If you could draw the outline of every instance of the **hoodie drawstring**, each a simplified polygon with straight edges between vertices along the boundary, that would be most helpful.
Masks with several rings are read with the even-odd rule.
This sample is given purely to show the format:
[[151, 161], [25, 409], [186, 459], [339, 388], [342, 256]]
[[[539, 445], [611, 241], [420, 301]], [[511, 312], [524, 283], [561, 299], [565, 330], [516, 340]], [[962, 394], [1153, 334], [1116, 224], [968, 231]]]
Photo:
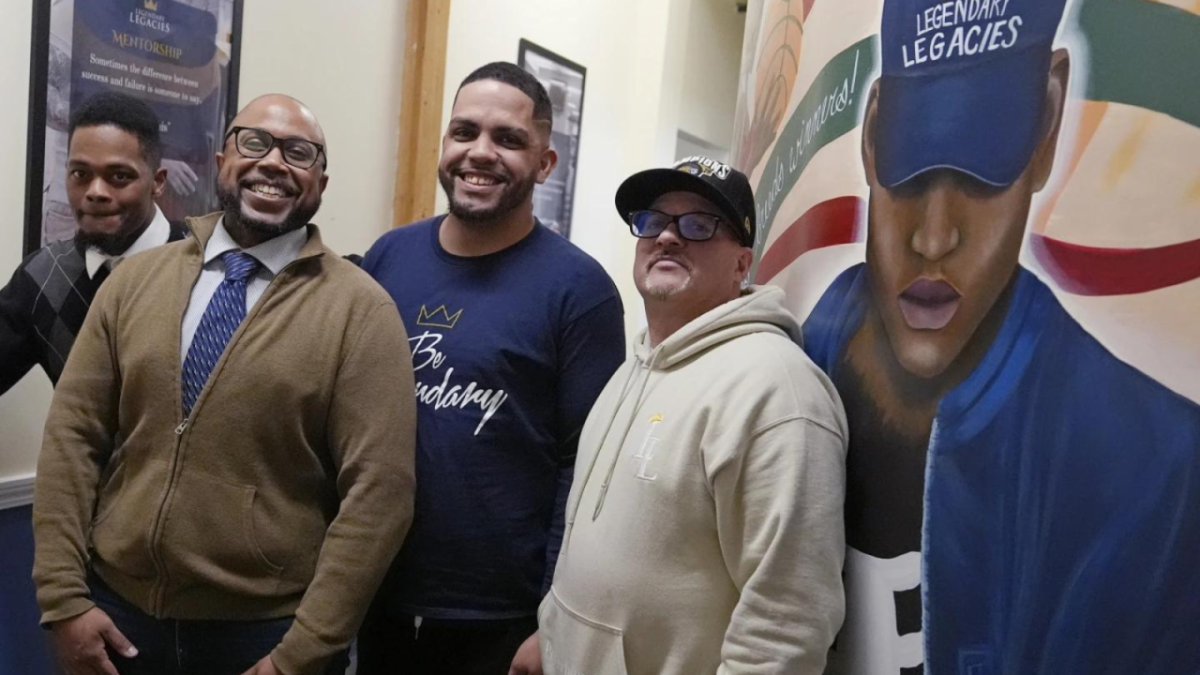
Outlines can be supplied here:
[[[659, 354], [659, 350], [655, 350], [651, 355], [649, 360], [645, 366], [646, 375], [642, 380], [641, 385], [635, 398], [633, 407], [615, 451], [602, 486], [592, 518], [594, 522], [602, 510], [609, 487], [627, 437], [637, 417], [645, 391], [650, 379], [655, 361]], [[600, 447], [604, 448], [604, 443], [607, 439], [607, 431]], [[618, 403], [618, 409], [625, 398]]]
[[[616, 413], [628, 395], [631, 383], [641, 365], [635, 359], [629, 368], [628, 374], [621, 387], [621, 393], [618, 399], [613, 415], [609, 420], [601, 439], [600, 445], [592, 459], [581, 485], [586, 486], [589, 481], [598, 460], [601, 454], [606, 440], [616, 418]], [[578, 500], [574, 505], [569, 505], [570, 511], [567, 518], [567, 530], [560, 551], [560, 555], [565, 552], [577, 513], [582, 500], [583, 489], [578, 492]]]

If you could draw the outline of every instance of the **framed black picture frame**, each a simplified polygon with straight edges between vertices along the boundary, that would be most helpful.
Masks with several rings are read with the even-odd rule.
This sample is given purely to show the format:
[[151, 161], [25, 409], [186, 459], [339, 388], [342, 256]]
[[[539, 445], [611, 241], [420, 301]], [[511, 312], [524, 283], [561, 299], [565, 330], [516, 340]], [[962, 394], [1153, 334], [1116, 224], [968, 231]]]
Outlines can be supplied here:
[[238, 85], [244, 0], [33, 0], [27, 139], [24, 250], [26, 256], [49, 241], [67, 238], [74, 230], [73, 216], [64, 202], [66, 124], [72, 109], [88, 96], [103, 90], [123, 91], [146, 101], [159, 114], [164, 143], [164, 166], [168, 166], [168, 187], [158, 204], [171, 221], [215, 210], [215, 153], [238, 107]]
[[534, 214], [543, 224], [566, 238], [570, 236], [576, 178], [582, 125], [586, 70], [584, 66], [552, 52], [526, 39], [520, 39], [518, 53], [518, 65], [536, 77], [548, 91], [553, 111], [553, 127], [551, 145], [559, 155], [558, 164], [546, 182], [536, 187], [534, 193]]

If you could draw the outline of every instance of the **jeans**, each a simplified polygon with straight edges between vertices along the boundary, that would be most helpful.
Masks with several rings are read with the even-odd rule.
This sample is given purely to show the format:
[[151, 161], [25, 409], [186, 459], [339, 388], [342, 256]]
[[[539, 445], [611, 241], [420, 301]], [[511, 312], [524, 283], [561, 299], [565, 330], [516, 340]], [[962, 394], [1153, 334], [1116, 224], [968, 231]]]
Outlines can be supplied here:
[[[278, 645], [293, 622], [293, 617], [252, 621], [156, 619], [125, 600], [93, 575], [89, 579], [93, 602], [112, 619], [118, 629], [139, 651], [135, 658], [127, 658], [109, 648], [109, 657], [121, 675], [241, 675], [274, 649]], [[349, 663], [348, 650], [334, 656], [324, 675], [343, 675]]]
[[533, 616], [518, 619], [458, 621], [423, 619], [418, 627], [414, 616], [388, 613], [376, 603], [364, 623], [358, 639], [358, 675], [506, 675], [517, 650], [537, 629], [537, 619]]

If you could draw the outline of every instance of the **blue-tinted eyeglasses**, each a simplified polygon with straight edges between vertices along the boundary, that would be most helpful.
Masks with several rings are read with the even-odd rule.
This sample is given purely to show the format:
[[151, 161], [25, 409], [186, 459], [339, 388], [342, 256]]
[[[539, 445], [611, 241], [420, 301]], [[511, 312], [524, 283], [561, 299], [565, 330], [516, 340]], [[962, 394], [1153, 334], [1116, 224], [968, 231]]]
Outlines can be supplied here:
[[706, 241], [712, 238], [723, 221], [721, 216], [705, 212], [691, 212], [677, 215], [673, 215], [652, 209], [630, 212], [627, 218], [631, 233], [637, 238], [656, 238], [674, 222], [677, 226], [677, 231], [681, 238], [692, 241]]

